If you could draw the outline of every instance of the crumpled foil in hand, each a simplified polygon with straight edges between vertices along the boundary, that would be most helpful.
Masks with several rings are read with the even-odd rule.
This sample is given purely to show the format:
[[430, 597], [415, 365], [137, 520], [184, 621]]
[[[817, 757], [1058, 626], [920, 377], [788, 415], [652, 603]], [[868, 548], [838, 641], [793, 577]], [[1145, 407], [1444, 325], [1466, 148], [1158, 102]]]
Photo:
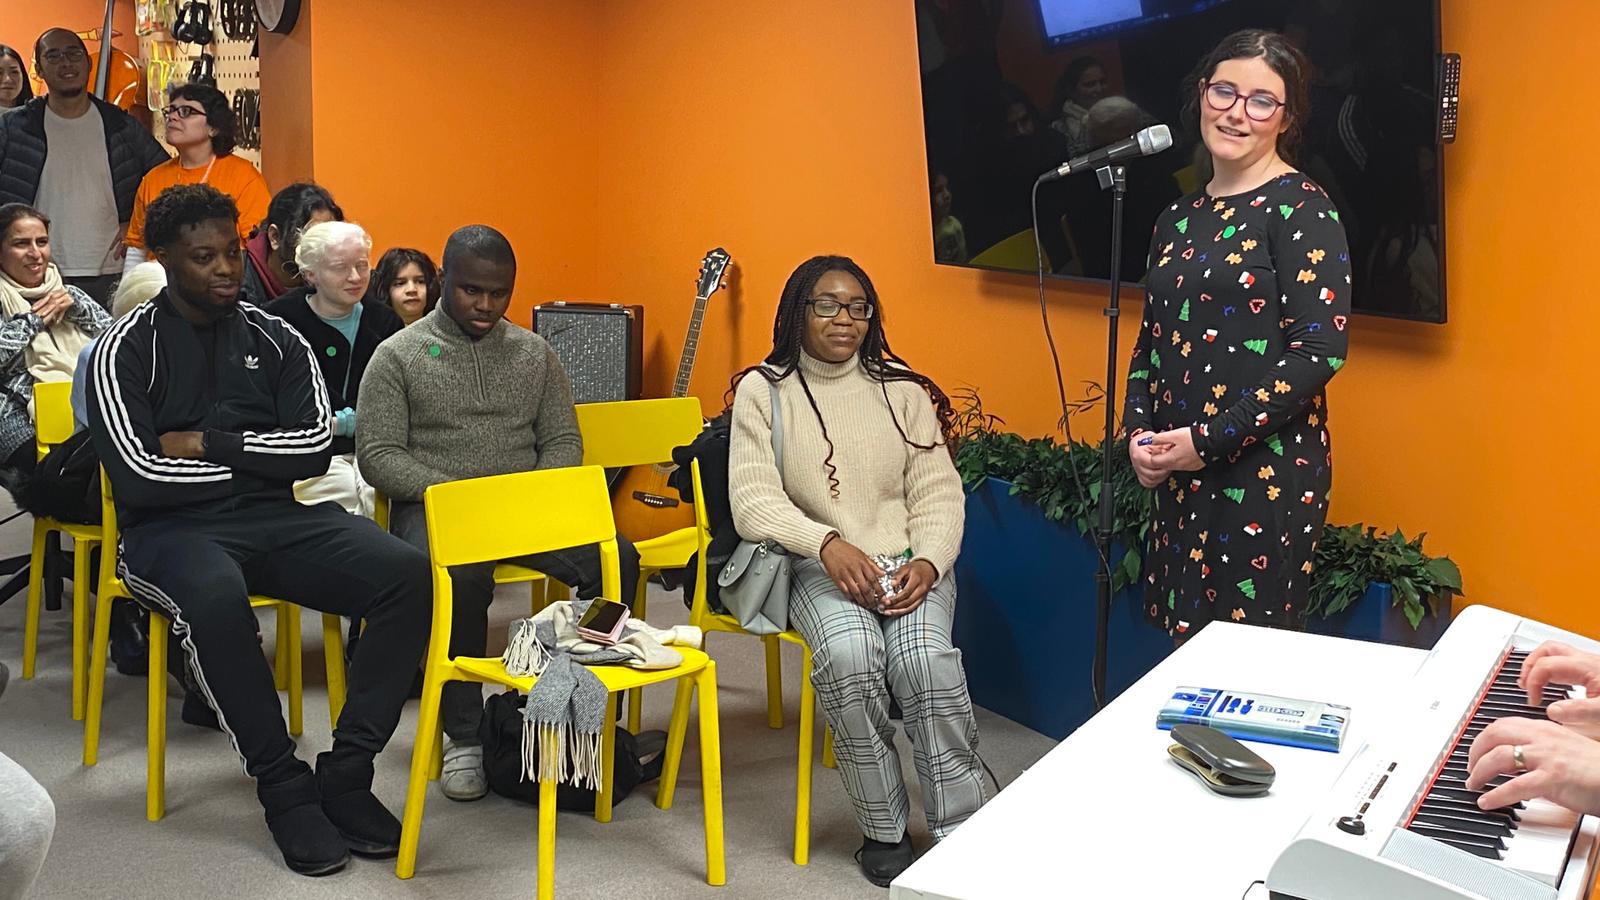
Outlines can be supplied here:
[[903, 555], [893, 556], [878, 554], [870, 558], [884, 573], [880, 578], [879, 584], [885, 597], [892, 596], [897, 592], [897, 574], [910, 560]]

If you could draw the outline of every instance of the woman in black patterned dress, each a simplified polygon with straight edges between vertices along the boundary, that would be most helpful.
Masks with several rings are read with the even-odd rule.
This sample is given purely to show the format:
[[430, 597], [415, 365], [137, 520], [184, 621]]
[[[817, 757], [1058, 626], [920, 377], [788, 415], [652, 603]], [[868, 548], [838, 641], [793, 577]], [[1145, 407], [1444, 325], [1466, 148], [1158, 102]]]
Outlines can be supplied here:
[[1215, 173], [1202, 190], [1178, 199], [1158, 217], [1151, 247], [1143, 324], [1129, 373], [1125, 414], [1130, 456], [1141, 483], [1158, 493], [1146, 568], [1145, 612], [1181, 640], [1214, 618], [1300, 628], [1316, 543], [1324, 525], [1332, 472], [1324, 386], [1345, 362], [1350, 283], [1348, 249], [1338, 213], [1324, 191], [1287, 161], [1308, 111], [1305, 58], [1279, 34], [1250, 30], [1231, 35], [1209, 54], [1188, 83], [1189, 102]]

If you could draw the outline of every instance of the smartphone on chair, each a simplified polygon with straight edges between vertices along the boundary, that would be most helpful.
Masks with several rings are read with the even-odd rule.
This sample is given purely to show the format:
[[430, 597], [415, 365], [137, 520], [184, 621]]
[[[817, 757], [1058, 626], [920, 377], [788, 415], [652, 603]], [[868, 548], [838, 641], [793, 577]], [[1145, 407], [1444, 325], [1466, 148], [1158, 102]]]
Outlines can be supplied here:
[[591, 603], [577, 624], [577, 630], [580, 635], [594, 642], [609, 645], [616, 643], [629, 616], [629, 609], [625, 604], [598, 596]]

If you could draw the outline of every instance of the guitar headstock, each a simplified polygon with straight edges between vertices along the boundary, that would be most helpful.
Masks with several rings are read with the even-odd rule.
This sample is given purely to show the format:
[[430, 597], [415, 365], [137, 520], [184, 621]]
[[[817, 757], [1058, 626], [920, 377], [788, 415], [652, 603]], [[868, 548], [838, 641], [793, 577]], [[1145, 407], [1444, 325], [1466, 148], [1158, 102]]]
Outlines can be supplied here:
[[723, 248], [717, 247], [707, 253], [702, 262], [698, 279], [696, 294], [698, 298], [707, 298], [719, 288], [723, 286], [723, 280], [727, 269], [731, 262], [731, 257]]

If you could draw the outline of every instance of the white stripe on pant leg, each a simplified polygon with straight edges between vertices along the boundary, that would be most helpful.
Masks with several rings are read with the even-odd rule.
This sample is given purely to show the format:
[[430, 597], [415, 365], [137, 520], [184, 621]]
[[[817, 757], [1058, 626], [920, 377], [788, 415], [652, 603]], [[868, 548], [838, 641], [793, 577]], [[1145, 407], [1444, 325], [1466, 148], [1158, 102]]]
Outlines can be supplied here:
[[[186, 656], [191, 671], [203, 695], [216, 714], [220, 728], [228, 738], [236, 754], [244, 765], [245, 773], [248, 776], [248, 763], [245, 759], [234, 732], [229, 727], [220, 705], [211, 691], [200, 664], [189, 627], [176, 603], [156, 586], [133, 575], [128, 569], [125, 561], [119, 552], [118, 567], [119, 575], [131, 592], [140, 595], [140, 599], [160, 608], [171, 621], [180, 635], [180, 643], [188, 652]], [[165, 678], [167, 673], [161, 673], [156, 677]]]

